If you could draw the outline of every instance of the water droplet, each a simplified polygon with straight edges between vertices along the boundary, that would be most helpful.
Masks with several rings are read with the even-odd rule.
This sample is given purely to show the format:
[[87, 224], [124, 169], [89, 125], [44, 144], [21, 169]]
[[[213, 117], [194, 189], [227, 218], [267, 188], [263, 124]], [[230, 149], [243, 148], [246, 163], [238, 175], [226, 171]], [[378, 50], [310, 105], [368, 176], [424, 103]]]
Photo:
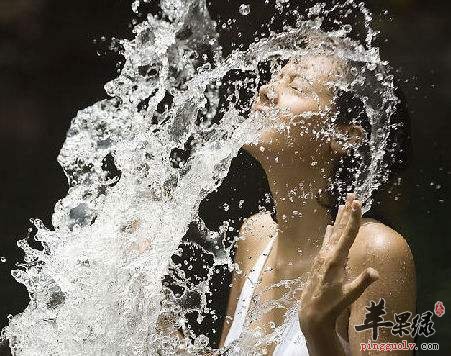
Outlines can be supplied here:
[[[76, 318], [79, 329], [88, 329], [93, 320], [102, 320], [112, 325], [111, 353], [123, 353], [123, 335], [128, 335], [138, 354], [146, 353], [138, 344], [143, 337], [142, 332], [136, 333], [136, 322], [126, 323], [140, 318], [132, 293], [141, 292], [141, 287], [158, 294], [162, 278], [177, 242], [181, 242], [189, 223], [196, 217], [199, 204], [207, 192], [213, 191], [228, 171], [230, 162], [244, 142], [254, 142], [261, 152], [267, 152], [256, 141], [268, 124], [279, 124], [275, 117], [237, 115], [232, 102], [240, 97], [241, 89], [252, 90], [260, 84], [260, 73], [251, 83], [241, 79], [234, 79], [229, 83], [226, 74], [236, 70], [259, 74], [259, 63], [278, 55], [281, 48], [289, 55], [292, 46], [309, 54], [311, 50], [328, 55], [340, 51], [351, 57], [349, 65], [354, 67], [349, 85], [356, 89], [359, 97], [371, 89], [385, 104], [381, 108], [391, 107], [392, 98], [390, 82], [375, 47], [355, 53], [354, 41], [341, 42], [333, 35], [321, 32], [319, 19], [327, 16], [326, 6], [318, 5], [308, 14], [316, 16], [305, 23], [299, 18], [298, 32], [286, 32], [287, 38], [281, 42], [269, 20], [267, 31], [273, 38], [264, 37], [249, 51], [239, 44], [244, 52], [224, 62], [209, 14], [194, 5], [205, 0], [166, 0], [161, 2], [162, 17], [157, 21], [132, 20], [130, 27], [136, 26], [137, 39], [124, 41], [121, 51], [125, 60], [118, 67], [118, 77], [104, 87], [113, 99], [101, 102], [81, 112], [73, 122], [61, 154], [61, 163], [78, 188], [69, 191], [66, 201], [78, 201], [81, 193], [83, 203], [101, 209], [66, 219], [73, 206], [57, 206], [56, 222], [68, 232], [56, 240], [53, 232], [39, 226], [39, 239], [54, 244], [56, 252], [62, 249], [71, 253], [54, 254], [47, 260], [54, 280], [69, 279], [75, 283], [66, 299], [75, 302], [58, 304], [60, 319], [48, 321], [61, 331], [57, 334], [70, 341], [71, 329], [63, 320]], [[216, 274], [224, 267], [243, 275], [228, 253], [232, 250], [221, 243], [224, 233], [236, 236], [235, 227], [224, 223], [218, 232], [212, 232], [202, 223], [199, 228], [208, 243], [202, 245], [215, 255], [212, 263], [195, 261], [196, 255], [189, 255], [176, 265], [177, 286], [185, 290], [190, 276], [199, 264]], [[21, 341], [20, 348], [29, 354], [36, 343], [37, 333], [28, 333], [29, 325], [42, 325], [41, 315], [48, 315], [45, 303], [40, 303], [38, 312], [24, 318], [19, 314], [12, 322], [20, 327], [10, 335]], [[111, 172], [102, 166], [106, 141], [122, 174], [121, 189], [98, 189], [104, 182], [85, 178], [103, 176]], [[138, 280], [145, 278], [145, 282], [113, 290], [108, 298], [96, 298], [99, 289], [108, 288], [112, 274], [119, 281], [129, 278], [130, 269]], [[186, 325], [185, 310], [171, 304], [149, 300], [149, 313], [169, 312], [180, 316], [175, 325]], [[323, 135], [322, 129], [313, 126], [309, 114], [292, 123], [300, 130], [299, 136], [308, 139]], [[298, 187], [282, 199], [295, 203], [297, 198], [303, 204], [314, 197], [313, 186], [298, 183]], [[187, 295], [189, 304], [197, 309], [209, 290], [209, 279], [199, 283], [195, 295]], [[122, 229], [117, 234], [110, 217], [116, 218], [120, 226], [139, 218], [143, 227], [130, 232], [125, 241]], [[224, 108], [219, 103], [222, 98], [217, 89], [229, 85], [237, 90], [236, 98]], [[141, 254], [143, 230], [156, 241], [151, 246], [153, 259]], [[372, 132], [371, 152], [383, 153], [384, 142], [378, 143], [385, 131]], [[238, 2], [239, 12], [235, 17], [248, 20], [253, 3], [243, 0], [248, 5]], [[369, 172], [362, 172], [371, 182], [379, 176], [384, 164], [376, 162]], [[211, 47], [203, 49], [183, 39], [191, 36], [202, 39]], [[45, 300], [49, 286], [46, 278], [37, 290], [37, 298]], [[290, 0], [265, 0], [265, 3], [278, 4], [277, 12], [289, 8]], [[262, 212], [276, 212], [266, 208], [272, 201], [271, 194], [267, 194], [257, 209]], [[248, 202], [243, 200], [229, 205], [221, 203], [224, 215]], [[181, 153], [177, 155], [178, 169], [167, 163], [176, 144]], [[294, 133], [281, 125], [280, 132], [286, 135], [286, 142], [292, 150]], [[193, 347], [195, 355], [209, 343], [203, 336]], [[134, 12], [151, 0], [132, 0]], [[97, 39], [96, 44], [117, 43], [107, 35]], [[311, 31], [319, 41], [300, 43], [299, 38], [308, 38]], [[298, 219], [301, 214], [297, 209], [281, 219]], [[228, 19], [223, 25], [224, 29], [236, 26], [237, 19]], [[186, 250], [184, 241], [174, 253], [181, 258]], [[93, 348], [103, 348], [104, 338], [95, 338]], [[155, 345], [162, 349], [172, 348], [171, 340]], [[375, 73], [368, 73], [364, 63], [374, 63]], [[139, 241], [138, 251], [122, 247]], [[364, 88], [366, 75], [376, 88]], [[75, 238], [81, 242], [76, 249], [68, 249]], [[277, 228], [270, 228], [267, 237], [277, 236]], [[34, 258], [35, 254], [25, 244], [27, 257]], [[27, 274], [15, 272], [18, 279], [27, 280]], [[273, 86], [268, 99], [278, 99]], [[110, 250], [122, 250], [119, 256], [111, 256]], [[307, 159], [302, 150], [294, 152], [298, 157]], [[329, 176], [318, 161], [324, 180]], [[378, 73], [382, 73], [382, 82], [372, 80]], [[94, 262], [86, 265], [76, 261], [87, 261], [86, 255]], [[48, 345], [58, 342], [50, 333]], [[271, 66], [269, 76], [280, 70]], [[121, 315], [120, 319], [112, 319], [108, 314]], [[330, 38], [332, 48], [323, 48]], [[171, 94], [165, 96], [160, 84]], [[216, 118], [220, 120], [219, 126], [212, 126]], [[235, 37], [245, 36], [245, 32], [238, 32]], [[344, 184], [341, 191], [352, 189]], [[246, 354], [254, 350], [244, 349], [242, 353]], [[372, 187], [361, 193], [370, 194]], [[120, 298], [121, 304], [111, 303]], [[146, 204], [132, 204], [143, 200]], [[362, 186], [371, 186], [362, 180]], [[143, 324], [143, 331], [150, 325]], [[345, 85], [340, 79], [337, 85]], [[384, 111], [377, 117], [385, 117]], [[71, 268], [76, 263], [80, 268]], [[44, 349], [43, 354], [52, 353]]]
[[352, 26], [350, 24], [346, 24], [343, 26], [343, 30], [347, 33], [350, 33], [352, 30]]
[[6, 261], [6, 257], [0, 257], [0, 262], [5, 263]]
[[245, 16], [249, 15], [250, 11], [250, 5], [246, 4], [242, 4], [241, 6], [240, 4], [239, 10], [240, 14], [244, 16]]

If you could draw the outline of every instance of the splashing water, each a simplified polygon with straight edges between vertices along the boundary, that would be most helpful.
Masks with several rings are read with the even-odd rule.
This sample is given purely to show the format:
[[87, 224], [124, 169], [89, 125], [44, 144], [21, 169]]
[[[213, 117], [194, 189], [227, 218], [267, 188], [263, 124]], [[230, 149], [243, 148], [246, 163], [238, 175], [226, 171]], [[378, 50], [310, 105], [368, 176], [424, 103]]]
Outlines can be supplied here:
[[[139, 355], [156, 354], [162, 349], [166, 355], [181, 347], [188, 353], [196, 354], [207, 347], [205, 337], [199, 336], [194, 340], [181, 340], [169, 333], [158, 332], [157, 320], [162, 311], [169, 310], [178, 316], [173, 322], [172, 330], [184, 325], [183, 312], [177, 305], [166, 304], [162, 289], [162, 278], [168, 271], [169, 262], [191, 222], [199, 220], [197, 213], [200, 202], [221, 183], [228, 171], [231, 160], [245, 143], [256, 142], [263, 130], [274, 123], [269, 116], [256, 113], [249, 114], [238, 105], [241, 88], [255, 91], [261, 83], [259, 63], [309, 55], [332, 55], [347, 63], [350, 68], [350, 77], [334, 84], [338, 88], [353, 91], [363, 102], [373, 130], [369, 139], [371, 163], [355, 175], [355, 184], [367, 210], [371, 204], [371, 193], [383, 182], [386, 172], [382, 162], [390, 129], [390, 118], [396, 103], [393, 81], [372, 42], [375, 34], [369, 27], [370, 15], [364, 7], [348, 2], [345, 6], [359, 8], [365, 18], [367, 36], [363, 44], [348, 38], [349, 26], [328, 33], [320, 29], [326, 14], [325, 5], [317, 4], [309, 10], [309, 19], [299, 20], [296, 27], [257, 41], [246, 50], [234, 51], [225, 58], [221, 53], [215, 27], [202, 0], [160, 0], [161, 16], [151, 16], [134, 27], [135, 39], [120, 41], [125, 63], [118, 77], [104, 86], [111, 98], [80, 111], [73, 120], [58, 159], [66, 174], [70, 186], [67, 196], [56, 204], [52, 220], [53, 229], [46, 228], [39, 220], [33, 220], [37, 230], [36, 239], [43, 244], [43, 251], [33, 249], [24, 240], [18, 243], [25, 252], [25, 263], [12, 274], [29, 289], [30, 303], [24, 312], [11, 318], [2, 333], [16, 355]], [[232, 71], [240, 71], [245, 78], [228, 84], [235, 88], [235, 102], [221, 99], [220, 94], [226, 75]], [[215, 252], [215, 265], [234, 266], [228, 251]], [[203, 296], [208, 293], [208, 282], [196, 286]], [[220, 233], [209, 231], [206, 238], [220, 240]], [[138, 0], [132, 5], [135, 13], [141, 4]], [[246, 16], [250, 10], [246, 4], [241, 13]]]

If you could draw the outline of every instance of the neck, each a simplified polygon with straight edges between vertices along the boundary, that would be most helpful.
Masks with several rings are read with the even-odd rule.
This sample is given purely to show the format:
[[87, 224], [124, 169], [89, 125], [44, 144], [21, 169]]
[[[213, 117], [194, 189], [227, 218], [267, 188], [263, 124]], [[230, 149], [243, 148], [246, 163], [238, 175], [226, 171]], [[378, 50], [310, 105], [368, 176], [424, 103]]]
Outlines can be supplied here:
[[312, 159], [304, 160], [293, 155], [287, 155], [286, 159], [280, 155], [276, 163], [274, 157], [266, 157], [262, 164], [266, 172], [269, 184], [275, 204], [278, 227], [277, 254], [282, 258], [277, 259], [285, 264], [294, 265], [301, 261], [307, 262], [316, 254], [322, 243], [326, 225], [331, 223], [331, 217], [328, 208], [321, 204], [317, 196], [320, 191], [325, 189], [329, 183], [327, 177], [329, 177], [332, 169], [330, 165], [312, 164]]

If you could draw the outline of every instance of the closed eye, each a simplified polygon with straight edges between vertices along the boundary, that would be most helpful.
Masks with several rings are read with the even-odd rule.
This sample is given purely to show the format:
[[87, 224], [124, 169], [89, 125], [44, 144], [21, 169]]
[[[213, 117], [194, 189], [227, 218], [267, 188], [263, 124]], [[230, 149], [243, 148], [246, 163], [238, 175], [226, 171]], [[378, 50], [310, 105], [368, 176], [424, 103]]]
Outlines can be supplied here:
[[297, 85], [295, 84], [291, 84], [289, 85], [290, 89], [294, 90], [297, 94], [303, 94], [304, 92], [304, 90]]
[[314, 90], [312, 85], [299, 77], [295, 77], [289, 84], [289, 87], [298, 93], [305, 95], [306, 94], [313, 91]]

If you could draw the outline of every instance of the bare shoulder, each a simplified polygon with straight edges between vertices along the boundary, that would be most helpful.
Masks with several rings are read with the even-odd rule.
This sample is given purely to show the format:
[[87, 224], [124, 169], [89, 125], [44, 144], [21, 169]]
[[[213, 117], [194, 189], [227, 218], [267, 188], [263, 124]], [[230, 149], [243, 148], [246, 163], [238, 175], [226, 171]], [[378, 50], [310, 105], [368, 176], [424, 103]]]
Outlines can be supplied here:
[[406, 310], [414, 309], [414, 304], [416, 289], [415, 264], [410, 248], [405, 238], [391, 228], [375, 220], [364, 219], [355, 241], [349, 252], [349, 257], [347, 265], [347, 271], [350, 278], [355, 278], [369, 266], [377, 270], [380, 278], [367, 289], [362, 297], [362, 300], [366, 299], [375, 300], [383, 295], [386, 299], [388, 295], [391, 295], [393, 307], [399, 306], [404, 303], [404, 307], [408, 306]]
[[247, 242], [267, 241], [274, 236], [277, 230], [277, 225], [271, 217], [270, 213], [266, 212], [262, 212], [253, 215], [249, 218], [245, 219], [240, 230], [240, 237], [245, 240], [250, 240]]
[[350, 261], [360, 264], [369, 259], [373, 261], [379, 260], [382, 262], [387, 262], [387, 260], [392, 258], [406, 260], [413, 262], [413, 257], [409, 246], [405, 238], [393, 229], [378, 221], [373, 219], [363, 219], [359, 232], [350, 251], [349, 255]]
[[395, 306], [401, 303], [405, 303], [412, 307], [411, 305], [415, 299], [416, 282], [415, 273], [415, 266], [412, 254], [409, 246], [405, 238], [391, 228], [375, 220], [364, 219], [362, 223], [361, 227], [354, 243], [349, 252], [349, 258], [347, 264], [347, 271], [350, 278], [355, 278], [367, 268], [371, 267], [377, 270], [379, 274], [379, 279], [370, 286], [363, 295], [363, 299], [375, 300], [382, 296], [388, 299], [388, 295], [392, 297], [391, 303]]
[[[409, 246], [405, 238], [391, 228], [375, 220], [364, 219], [358, 234], [350, 250], [346, 269], [348, 278], [352, 280], [358, 276], [369, 267], [376, 269], [379, 275], [378, 279], [369, 286], [365, 290], [351, 305], [348, 326], [350, 347], [353, 354], [360, 354], [360, 343], [364, 343], [371, 338], [371, 331], [357, 332], [354, 327], [362, 323], [365, 308], [372, 302], [379, 302], [383, 297], [387, 320], [394, 320], [394, 314], [407, 311], [414, 313], [416, 309], [416, 284], [414, 260]], [[378, 342], [399, 342], [399, 337], [390, 333], [389, 327], [380, 331]], [[411, 343], [411, 338], [407, 334], [406, 339]], [[402, 353], [394, 353], [398, 355]]]
[[266, 246], [277, 231], [277, 225], [274, 221], [269, 213], [265, 212], [262, 212], [245, 219], [239, 233], [239, 238], [236, 249], [235, 261], [239, 266], [242, 271], [246, 274], [253, 266], [257, 257], [260, 256]]
[[[277, 226], [269, 213], [262, 212], [245, 219], [239, 232], [239, 237], [236, 243], [236, 250], [234, 260], [239, 269], [234, 269], [232, 285], [230, 291], [227, 308], [227, 315], [234, 316], [238, 299], [247, 276], [255, 266], [256, 261], [263, 251], [277, 230]], [[223, 345], [225, 338], [229, 331], [231, 324], [230, 320], [226, 319], [222, 333], [220, 345]]]

